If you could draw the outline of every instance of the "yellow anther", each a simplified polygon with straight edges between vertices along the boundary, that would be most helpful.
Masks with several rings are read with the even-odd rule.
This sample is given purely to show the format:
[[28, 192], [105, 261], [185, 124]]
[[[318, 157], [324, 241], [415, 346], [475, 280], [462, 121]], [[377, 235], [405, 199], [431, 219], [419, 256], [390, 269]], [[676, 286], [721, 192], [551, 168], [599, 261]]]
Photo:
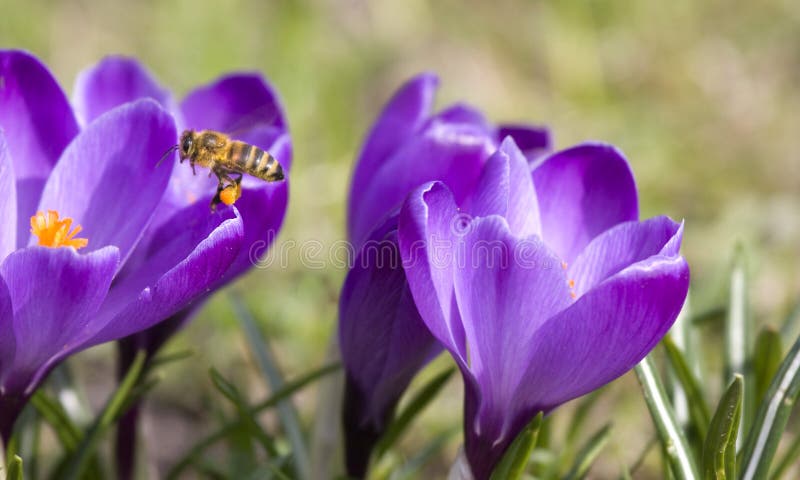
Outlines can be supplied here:
[[59, 215], [57, 211], [50, 210], [46, 213], [39, 211], [36, 215], [32, 216], [30, 221], [32, 234], [38, 237], [38, 245], [54, 248], [61, 247], [71, 247], [78, 249], [85, 247], [88, 243], [88, 239], [82, 238], [74, 238], [82, 229], [80, 225], [76, 225], [71, 231], [72, 219], [68, 217], [59, 220]]

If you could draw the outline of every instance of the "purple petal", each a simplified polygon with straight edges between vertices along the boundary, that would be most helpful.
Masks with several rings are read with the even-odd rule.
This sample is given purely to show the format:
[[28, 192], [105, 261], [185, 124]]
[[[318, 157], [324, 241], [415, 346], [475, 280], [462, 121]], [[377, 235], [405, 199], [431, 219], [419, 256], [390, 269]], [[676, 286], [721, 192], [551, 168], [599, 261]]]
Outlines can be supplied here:
[[445, 185], [439, 182], [434, 182], [423, 185], [411, 193], [401, 209], [398, 224], [398, 242], [409, 287], [421, 317], [431, 332], [453, 355], [459, 364], [468, 365], [468, 359], [465, 335], [455, 300], [453, 277], [458, 232], [464, 219], [460, 214], [452, 195]]
[[623, 374], [637, 363], [656, 345], [671, 326], [684, 303], [689, 283], [689, 268], [683, 257], [668, 257], [659, 255], [630, 266], [583, 295], [578, 301], [542, 326], [527, 351], [531, 352], [528, 371], [517, 397], [520, 401], [547, 411], [571, 399], [594, 390]]
[[351, 239], [358, 245], [385, 215], [397, 208], [410, 191], [426, 182], [438, 180], [446, 184], [453, 193], [457, 203], [461, 203], [473, 189], [479, 178], [485, 161], [496, 148], [491, 139], [484, 134], [482, 130], [471, 125], [432, 122], [426, 130], [410, 140], [397, 151], [376, 171], [368, 184], [363, 186], [351, 208]]
[[45, 180], [64, 149], [78, 132], [78, 126], [67, 98], [47, 68], [31, 55], [25, 52], [13, 50], [0, 50], [0, 130], [4, 131], [17, 182], [17, 245], [25, 245], [28, 237], [29, 219], [38, 203]]
[[53, 361], [75, 346], [75, 340], [96, 327], [94, 315], [107, 293], [120, 259], [118, 250], [113, 247], [108, 247], [86, 254], [80, 254], [72, 248], [52, 248], [34, 246], [19, 250], [9, 255], [0, 267], [0, 273], [7, 284], [14, 311], [13, 332], [17, 347], [12, 367], [3, 385], [9, 391], [22, 392], [34, 386]]
[[345, 280], [340, 299], [340, 316], [339, 337], [342, 355], [348, 373], [364, 396], [366, 410], [360, 412], [361, 421], [382, 429], [387, 410], [393, 407], [418, 370], [442, 349], [423, 324], [410, 293], [401, 261], [397, 243], [396, 215], [379, 228], [363, 246]]
[[172, 117], [152, 100], [148, 99], [124, 105], [102, 116], [86, 128], [67, 149], [46, 184], [40, 204], [39, 210], [57, 210], [63, 217], [71, 217], [84, 228], [81, 236], [89, 240], [88, 249], [95, 250], [107, 245], [118, 246], [123, 263], [137, 242], [160, 201], [170, 176], [172, 165], [155, 166], [161, 156], [175, 142], [175, 129]]
[[13, 166], [2, 129], [0, 129], [0, 218], [7, 226], [0, 230], [0, 263], [9, 254], [16, 249], [16, 237], [17, 233], [15, 228], [17, 215], [17, 205], [16, 186]]
[[348, 207], [348, 228], [349, 238], [353, 239], [360, 235], [366, 236], [367, 231], [360, 231], [357, 236], [353, 224], [356, 220], [355, 210], [362, 204], [361, 194], [370, 185], [375, 174], [394, 151], [418, 131], [430, 116], [438, 81], [435, 75], [427, 73], [414, 77], [401, 87], [386, 105], [369, 133], [356, 163], [351, 184]]
[[214, 130], [230, 134], [244, 131], [259, 125], [272, 125], [285, 129], [286, 124], [284, 111], [272, 86], [258, 73], [236, 74], [223, 77], [210, 84], [196, 89], [189, 93], [180, 106], [187, 128], [198, 130]]
[[[527, 369], [527, 346], [536, 335], [538, 328], [550, 318], [572, 303], [568, 283], [559, 258], [535, 235], [523, 239], [512, 236], [504, 219], [496, 215], [474, 220], [464, 236], [455, 272], [454, 283], [456, 297], [466, 335], [469, 354], [469, 372], [476, 380], [482, 395], [474, 425], [470, 426], [486, 435], [504, 436], [510, 426], [506, 423], [510, 418], [507, 411], [515, 400], [515, 394], [523, 374]], [[423, 319], [429, 324], [430, 320], [423, 315]]]
[[145, 98], [151, 98], [167, 109], [171, 108], [170, 94], [167, 90], [161, 87], [151, 74], [136, 59], [120, 56], [110, 56], [101, 60], [98, 64], [83, 71], [77, 76], [73, 97], [76, 115], [84, 126], [104, 113], [122, 104]]
[[544, 241], [566, 262], [571, 263], [584, 247], [597, 235], [619, 223], [638, 219], [638, 209], [636, 189], [632, 173], [626, 160], [620, 151], [611, 146], [602, 144], [584, 144], [547, 156], [533, 171], [534, 184], [538, 195]]
[[[4, 279], [0, 275], [0, 332], [6, 332], [0, 336], [0, 386], [4, 385], [6, 375], [10, 370], [16, 350], [16, 342], [13, 334], [14, 322], [13, 307], [9, 291]], [[0, 414], [1, 419], [3, 414]]]
[[522, 237], [541, 233], [538, 203], [532, 180], [528, 174], [529, 168], [526, 160], [510, 137], [503, 142], [498, 151], [490, 157], [484, 168], [475, 190], [465, 203], [464, 210], [475, 216], [498, 215], [505, 218], [513, 234]]
[[534, 160], [542, 154], [548, 151], [552, 148], [552, 142], [550, 130], [544, 127], [538, 127], [523, 125], [504, 124], [499, 126], [497, 133], [497, 140], [502, 141], [508, 136], [512, 137], [519, 148], [524, 154], [528, 160]]
[[493, 127], [489, 123], [481, 111], [469, 105], [458, 103], [444, 109], [433, 116], [432, 121], [440, 121], [445, 123], [460, 124], [468, 124], [479, 128], [488, 135], [491, 135]]
[[257, 188], [247, 188], [243, 189], [242, 197], [234, 204], [241, 214], [244, 230], [241, 250], [238, 255], [217, 285], [218, 287], [231, 281], [251, 268], [273, 243], [282, 225], [287, 210], [289, 185], [287, 181], [265, 183], [261, 182]]
[[241, 218], [235, 209], [226, 209], [213, 215], [209, 214], [207, 204], [196, 204], [180, 212], [154, 235], [149, 244], [137, 250], [137, 255], [131, 259], [132, 265], [121, 273], [97, 315], [103, 322], [104, 328], [87, 343], [92, 345], [124, 337], [148, 328], [187, 307], [194, 301], [204, 296], [227, 270], [240, 251], [244, 231]]
[[667, 217], [661, 216], [641, 222], [626, 222], [616, 226], [596, 237], [575, 260], [568, 270], [569, 277], [575, 280], [575, 292], [579, 297], [607, 278], [612, 276], [630, 265], [656, 255], [677, 256], [683, 227]]

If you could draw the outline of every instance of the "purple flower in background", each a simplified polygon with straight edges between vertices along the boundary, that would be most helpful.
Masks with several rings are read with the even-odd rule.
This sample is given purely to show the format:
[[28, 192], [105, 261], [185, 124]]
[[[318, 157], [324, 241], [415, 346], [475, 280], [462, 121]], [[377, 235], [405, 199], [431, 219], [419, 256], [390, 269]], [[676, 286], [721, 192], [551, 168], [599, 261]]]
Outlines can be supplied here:
[[163, 152], [176, 141], [175, 119], [153, 100], [136, 101], [84, 119], [80, 128], [64, 94], [46, 67], [28, 53], [0, 50], [0, 217], [6, 222], [0, 232], [0, 434], [7, 440], [19, 411], [48, 371], [68, 355], [93, 345], [137, 333], [183, 310], [211, 289], [238, 259], [248, 230], [236, 208], [225, 208], [210, 215], [206, 202], [166, 205], [163, 199], [170, 186], [173, 164], [155, 167]]
[[531, 175], [526, 159], [510, 139], [490, 158], [472, 195], [462, 201], [442, 182], [429, 183], [415, 190], [403, 205], [399, 218], [398, 237], [409, 288], [425, 324], [456, 360], [465, 380], [465, 452], [476, 479], [487, 479], [511, 442], [538, 411], [549, 412], [561, 404], [601, 386], [628, 371], [654, 347], [671, 326], [685, 300], [689, 279], [688, 263], [679, 255], [682, 226], [663, 216], [639, 222], [635, 184], [626, 160], [615, 148], [598, 144], [585, 144], [550, 155], [536, 162]]
[[349, 475], [359, 477], [365, 474], [373, 446], [385, 428], [400, 397], [418, 370], [441, 351], [441, 347], [424, 326], [409, 291], [399, 254], [397, 240], [397, 213], [402, 202], [412, 190], [428, 181], [443, 181], [461, 201], [474, 189], [487, 158], [497, 148], [502, 137], [512, 135], [532, 159], [550, 147], [550, 137], [546, 129], [522, 126], [491, 126], [480, 112], [466, 105], [456, 104], [432, 115], [433, 101], [438, 82], [434, 75], [424, 74], [411, 79], [389, 101], [370, 132], [355, 166], [348, 205], [348, 235], [357, 252], [354, 264], [345, 279], [340, 298], [339, 342], [347, 377], [344, 411], [346, 463]]

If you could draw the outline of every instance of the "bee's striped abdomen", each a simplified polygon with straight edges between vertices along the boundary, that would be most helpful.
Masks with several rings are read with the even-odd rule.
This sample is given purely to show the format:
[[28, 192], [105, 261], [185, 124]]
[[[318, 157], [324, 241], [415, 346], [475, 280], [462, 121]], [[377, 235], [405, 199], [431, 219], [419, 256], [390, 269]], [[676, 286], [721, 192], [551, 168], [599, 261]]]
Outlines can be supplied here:
[[233, 143], [229, 152], [229, 161], [237, 170], [267, 181], [278, 181], [284, 178], [282, 167], [273, 156], [258, 147], [244, 143], [244, 142], [237, 141]]

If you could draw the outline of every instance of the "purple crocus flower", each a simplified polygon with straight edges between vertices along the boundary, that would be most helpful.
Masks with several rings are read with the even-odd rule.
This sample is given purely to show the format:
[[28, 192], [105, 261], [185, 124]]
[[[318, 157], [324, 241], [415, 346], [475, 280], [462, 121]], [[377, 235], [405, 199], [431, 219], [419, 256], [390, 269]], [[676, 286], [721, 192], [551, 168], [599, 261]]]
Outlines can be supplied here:
[[[6, 441], [19, 411], [50, 369], [70, 354], [96, 344], [124, 337], [145, 329], [182, 310], [207, 293], [237, 261], [248, 231], [237, 208], [224, 208], [210, 215], [207, 203], [172, 205], [168, 215], [164, 201], [173, 173], [173, 162], [154, 168], [160, 157], [176, 140], [175, 122], [171, 114], [150, 98], [126, 104], [99, 115], [84, 118], [80, 128], [66, 97], [46, 67], [27, 52], [0, 50], [0, 217], [6, 222], [0, 232], [0, 410], [0, 432]], [[161, 216], [167, 217], [157, 224], [153, 221]]]
[[[161, 86], [139, 62], [131, 58], [112, 56], [104, 59], [78, 76], [73, 102], [79, 119], [87, 122], [120, 105], [143, 98], [152, 98], [173, 114], [179, 131], [186, 129], [219, 131], [270, 152], [288, 173], [292, 159], [292, 147], [284, 110], [274, 89], [259, 73], [240, 73], [228, 75], [193, 90], [180, 102], [175, 101], [168, 90]], [[243, 228], [242, 247], [228, 270], [210, 285], [208, 291], [192, 304], [174, 313], [166, 320], [120, 341], [120, 375], [124, 374], [137, 350], [144, 349], [150, 359], [175, 332], [185, 325], [200, 304], [216, 290], [246, 272], [260, 255], [266, 252], [280, 229], [286, 212], [288, 197], [288, 181], [269, 183], [245, 176], [242, 183], [243, 194], [234, 206], [241, 216]], [[150, 228], [145, 231], [142, 243], [155, 246], [165, 238], [158, 234], [160, 226], [166, 223], [176, 224], [171, 219], [187, 208], [207, 213], [209, 202], [215, 191], [217, 181], [203, 172], [194, 175], [188, 166], [182, 165], [174, 169], [164, 198]], [[120, 478], [128, 478], [132, 471], [136, 424], [139, 406], [134, 406], [120, 422], [118, 433], [117, 457]]]
[[409, 292], [397, 245], [397, 213], [404, 198], [415, 188], [429, 180], [442, 180], [461, 201], [474, 189], [487, 158], [498, 147], [500, 138], [512, 134], [532, 159], [550, 147], [550, 138], [547, 129], [512, 125], [496, 127], [489, 124], [480, 112], [466, 105], [456, 104], [432, 115], [432, 109], [438, 79], [430, 74], [423, 74], [409, 80], [387, 104], [367, 137], [354, 170], [348, 206], [348, 235], [357, 252], [354, 264], [345, 279], [340, 298], [339, 343], [347, 375], [344, 411], [345, 443], [347, 469], [351, 476], [361, 477], [365, 474], [373, 446], [385, 428], [401, 395], [419, 369], [440, 352], [442, 348], [425, 327]]
[[399, 218], [398, 239], [410, 290], [424, 323], [455, 359], [465, 381], [465, 451], [475, 479], [487, 479], [510, 443], [537, 412], [550, 412], [559, 405], [608, 383], [634, 366], [656, 345], [675, 320], [687, 293], [689, 268], [679, 252], [683, 226], [663, 216], [639, 222], [634, 180], [624, 156], [610, 145], [585, 144], [547, 156], [535, 164], [531, 175], [528, 164], [512, 140], [507, 139], [487, 163], [473, 195], [462, 202], [443, 182], [428, 183], [414, 191], [403, 205]]

